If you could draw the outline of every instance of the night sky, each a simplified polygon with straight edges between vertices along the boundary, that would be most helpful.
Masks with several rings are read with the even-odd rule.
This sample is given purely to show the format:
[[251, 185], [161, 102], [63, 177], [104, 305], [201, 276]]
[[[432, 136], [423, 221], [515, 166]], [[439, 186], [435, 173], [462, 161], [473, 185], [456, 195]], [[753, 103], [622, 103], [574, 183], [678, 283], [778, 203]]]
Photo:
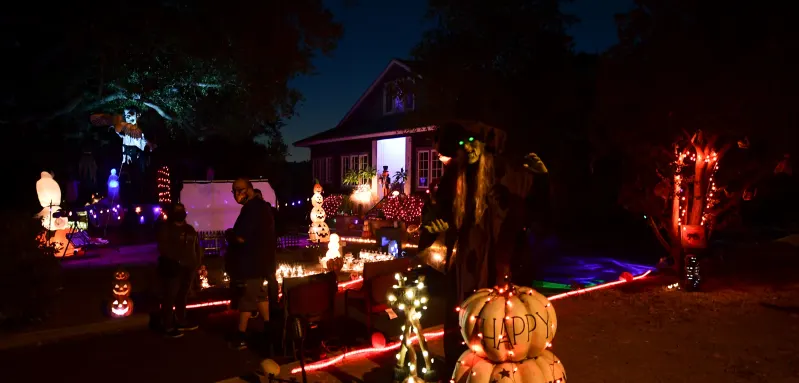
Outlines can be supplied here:
[[[344, 0], [326, 0], [337, 20], [344, 25], [345, 33], [332, 57], [320, 57], [315, 62], [318, 74], [296, 79], [293, 83], [304, 95], [306, 99], [298, 108], [299, 115], [292, 118], [284, 129], [284, 139], [289, 146], [290, 154], [288, 161], [301, 161], [309, 159], [309, 149], [292, 147], [293, 142], [311, 135], [334, 127], [349, 109], [385, 68], [391, 59], [408, 57], [411, 49], [420, 40], [425, 27], [422, 20], [428, 0], [383, 1], [365, 0], [355, 6], [347, 7]], [[564, 8], [566, 12], [577, 16], [581, 21], [570, 31], [575, 40], [577, 50], [595, 53], [603, 50], [617, 41], [613, 14], [630, 9], [634, 0], [577, 0]]]

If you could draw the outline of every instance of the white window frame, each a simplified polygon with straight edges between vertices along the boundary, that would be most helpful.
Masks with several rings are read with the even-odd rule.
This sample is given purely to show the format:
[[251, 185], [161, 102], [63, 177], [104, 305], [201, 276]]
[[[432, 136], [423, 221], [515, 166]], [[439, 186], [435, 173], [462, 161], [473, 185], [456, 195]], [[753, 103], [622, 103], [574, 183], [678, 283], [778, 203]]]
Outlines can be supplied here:
[[[427, 148], [416, 149], [416, 173], [415, 182], [417, 189], [428, 189], [431, 182], [436, 179], [441, 177], [443, 174], [443, 163], [439, 160], [439, 155], [436, 150]], [[421, 174], [422, 166], [421, 153], [426, 153], [428, 157], [425, 161], [427, 164], [427, 185], [421, 185]]]
[[312, 174], [313, 178], [324, 184], [328, 184], [332, 183], [332, 157], [321, 157], [319, 158], [314, 158], [312, 161]]
[[[342, 155], [340, 160], [341, 162], [341, 186], [355, 187], [358, 185], [345, 185], [343, 181], [346, 173], [350, 170], [360, 170], [366, 169], [370, 167], [369, 160], [369, 153], [356, 153], [352, 154]], [[370, 183], [372, 181], [367, 179], [362, 179], [360, 184]], [[352, 165], [357, 162], [353, 160], [357, 160], [358, 165], [357, 169]], [[345, 159], [347, 163], [345, 167], [345, 165]]]
[[415, 94], [411, 93], [410, 98], [412, 101], [410, 107], [406, 107], [403, 101], [403, 110], [398, 110], [394, 109], [395, 103], [387, 104], [386, 100], [388, 91], [390, 86], [404, 80], [405, 81], [412, 81], [413, 83], [413, 78], [406, 79], [400, 79], [392, 81], [386, 82], [383, 86], [383, 95], [382, 99], [383, 107], [383, 115], [390, 115], [394, 114], [403, 113], [415, 110], [416, 103]]

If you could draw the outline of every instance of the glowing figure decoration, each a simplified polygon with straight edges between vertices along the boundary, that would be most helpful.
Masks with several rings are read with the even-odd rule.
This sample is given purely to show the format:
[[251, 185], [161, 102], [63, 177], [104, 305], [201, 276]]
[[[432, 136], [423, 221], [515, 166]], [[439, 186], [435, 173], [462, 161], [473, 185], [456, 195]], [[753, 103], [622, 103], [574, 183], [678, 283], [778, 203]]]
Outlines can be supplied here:
[[107, 182], [107, 189], [108, 191], [107, 196], [110, 201], [116, 201], [118, 197], [119, 191], [119, 178], [117, 174], [117, 170], [112, 168]]
[[42, 210], [37, 216], [41, 218], [43, 227], [49, 230], [62, 230], [68, 228], [68, 221], [67, 217], [53, 217], [54, 213], [60, 211], [61, 193], [60, 187], [51, 174], [47, 172], [42, 172], [40, 180], [37, 181], [36, 186], [37, 194]]
[[323, 268], [328, 269], [328, 262], [333, 259], [341, 257], [340, 248], [340, 238], [338, 234], [332, 233], [329, 237], [328, 250], [325, 256], [321, 259], [321, 263]]

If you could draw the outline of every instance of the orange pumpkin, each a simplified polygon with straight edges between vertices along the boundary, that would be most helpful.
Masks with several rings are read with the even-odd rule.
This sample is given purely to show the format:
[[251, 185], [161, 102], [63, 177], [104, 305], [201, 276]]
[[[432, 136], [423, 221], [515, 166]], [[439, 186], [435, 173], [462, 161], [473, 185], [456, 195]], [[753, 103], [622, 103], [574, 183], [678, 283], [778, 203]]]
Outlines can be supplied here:
[[317, 184], [314, 185], [313, 192], [316, 193], [322, 193], [323, 189], [321, 185], [317, 183]]
[[131, 315], [133, 311], [133, 302], [128, 297], [123, 299], [116, 299], [110, 302], [109, 309], [110, 315], [114, 317], [126, 317]]
[[327, 259], [326, 266], [329, 271], [338, 272], [343, 268], [343, 258], [339, 257]]

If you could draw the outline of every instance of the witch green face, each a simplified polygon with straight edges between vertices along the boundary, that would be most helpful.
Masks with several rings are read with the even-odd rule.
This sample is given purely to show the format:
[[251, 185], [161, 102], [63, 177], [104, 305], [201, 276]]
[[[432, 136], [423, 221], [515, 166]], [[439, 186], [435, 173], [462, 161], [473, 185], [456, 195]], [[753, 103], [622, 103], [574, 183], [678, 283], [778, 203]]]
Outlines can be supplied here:
[[459, 141], [459, 146], [466, 152], [468, 159], [468, 164], [474, 164], [479, 161], [483, 153], [484, 149], [484, 144], [473, 137], [468, 137], [468, 139]]

